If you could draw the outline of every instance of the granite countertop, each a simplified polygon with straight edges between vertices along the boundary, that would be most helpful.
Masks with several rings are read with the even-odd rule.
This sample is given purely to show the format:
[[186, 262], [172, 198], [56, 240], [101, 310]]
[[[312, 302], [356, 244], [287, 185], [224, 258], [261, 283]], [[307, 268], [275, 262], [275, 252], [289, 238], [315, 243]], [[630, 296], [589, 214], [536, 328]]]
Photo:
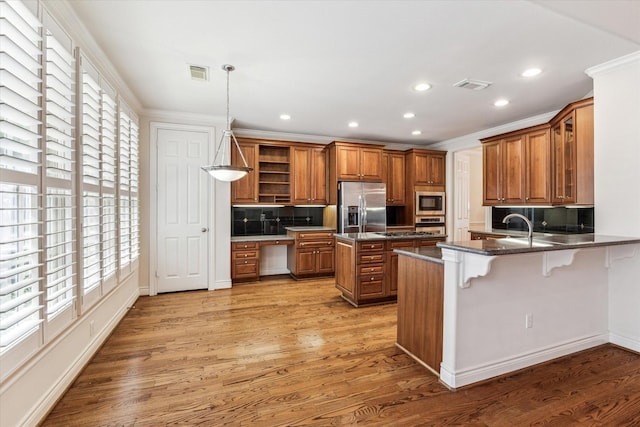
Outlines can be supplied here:
[[260, 242], [264, 241], [283, 240], [289, 240], [293, 241], [295, 238], [285, 235], [256, 235], [252, 236], [231, 236], [231, 242], [252, 242], [256, 241]]
[[483, 240], [444, 242], [438, 242], [437, 246], [443, 249], [449, 249], [478, 254], [483, 255], [503, 255], [558, 250], [572, 249], [640, 243], [640, 238], [634, 237], [612, 236], [593, 234], [571, 234], [567, 235], [557, 234], [547, 234], [539, 233], [542, 235], [534, 235], [532, 242], [528, 241], [527, 237], [507, 238]]
[[[498, 235], [514, 237], [528, 237], [528, 231], [519, 230], [499, 229], [492, 229], [490, 230], [469, 230], [470, 233], [484, 234], [489, 235]], [[567, 235], [567, 233], [538, 232], [532, 232], [534, 238], [541, 237], [547, 237], [554, 236]], [[581, 233], [571, 233], [568, 235], [577, 235]], [[593, 233], [582, 233], [587, 234], [593, 235]]]
[[319, 226], [292, 226], [288, 227], [285, 227], [285, 230], [290, 231], [299, 232], [324, 231], [336, 231], [336, 229], [331, 227]]
[[443, 264], [441, 248], [437, 247], [421, 247], [423, 248], [403, 249], [395, 249], [394, 252], [403, 255], [415, 258], [426, 261]]
[[385, 235], [374, 232], [366, 232], [364, 233], [349, 233], [333, 234], [337, 238], [352, 241], [363, 241], [384, 240], [382, 241], [391, 240], [404, 240], [427, 239], [442, 239], [447, 237], [447, 235], [425, 235], [427, 234], [407, 235], [401, 234], [390, 236]]

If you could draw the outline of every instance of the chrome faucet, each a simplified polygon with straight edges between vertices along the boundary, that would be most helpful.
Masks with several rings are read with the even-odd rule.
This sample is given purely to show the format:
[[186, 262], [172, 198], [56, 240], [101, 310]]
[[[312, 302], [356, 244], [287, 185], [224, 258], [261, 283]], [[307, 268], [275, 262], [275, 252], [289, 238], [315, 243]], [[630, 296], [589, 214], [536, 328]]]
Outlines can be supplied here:
[[533, 226], [531, 222], [528, 218], [521, 214], [515, 213], [513, 213], [508, 215], [503, 218], [502, 223], [508, 224], [510, 219], [516, 217], [521, 219], [525, 221], [528, 227], [528, 237], [529, 241], [532, 241], [532, 238]]

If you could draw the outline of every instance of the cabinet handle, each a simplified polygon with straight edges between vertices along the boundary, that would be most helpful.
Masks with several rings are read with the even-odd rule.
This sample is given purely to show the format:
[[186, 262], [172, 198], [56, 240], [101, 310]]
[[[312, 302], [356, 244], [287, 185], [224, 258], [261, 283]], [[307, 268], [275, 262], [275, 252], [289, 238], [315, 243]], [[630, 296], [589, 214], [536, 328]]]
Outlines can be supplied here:
[[275, 243], [277, 246], [279, 243], [279, 242], [277, 239]]
[[303, 234], [301, 234], [300, 237], [303, 238], [306, 236]]
[[244, 254], [244, 257], [247, 258], [248, 256], [248, 254]]
[[374, 279], [373, 275], [370, 279], [372, 282]]
[[244, 264], [247, 264], [248, 262], [249, 261], [245, 261]]

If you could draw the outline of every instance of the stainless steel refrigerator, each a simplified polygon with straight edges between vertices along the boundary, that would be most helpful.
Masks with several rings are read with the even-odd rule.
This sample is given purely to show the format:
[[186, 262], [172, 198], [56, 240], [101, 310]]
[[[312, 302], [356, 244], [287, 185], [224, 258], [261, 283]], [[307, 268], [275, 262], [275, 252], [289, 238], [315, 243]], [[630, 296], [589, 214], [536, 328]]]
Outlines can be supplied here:
[[337, 215], [338, 233], [377, 232], [382, 232], [386, 231], [386, 189], [384, 183], [340, 182], [338, 184], [338, 198]]

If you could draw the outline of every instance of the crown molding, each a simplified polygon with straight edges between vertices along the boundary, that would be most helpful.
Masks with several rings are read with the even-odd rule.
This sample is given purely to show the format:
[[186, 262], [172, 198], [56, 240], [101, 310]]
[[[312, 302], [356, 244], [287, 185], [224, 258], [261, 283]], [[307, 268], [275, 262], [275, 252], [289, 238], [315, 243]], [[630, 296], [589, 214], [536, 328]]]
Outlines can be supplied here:
[[612, 60], [599, 65], [594, 66], [589, 68], [585, 70], [585, 74], [592, 78], [599, 75], [608, 73], [628, 64], [636, 62], [640, 62], [640, 50], [632, 53]]
[[137, 114], [143, 110], [142, 104], [134, 93], [124, 81], [105, 53], [95, 40], [91, 33], [77, 15], [67, 0], [40, 0], [40, 2], [47, 11], [62, 27], [70, 36], [75, 46], [80, 47], [82, 54], [85, 55], [109, 83], [110, 85], [114, 86], [119, 95], [123, 98], [126, 104]]
[[[141, 112], [142, 117], [151, 121], [155, 121], [174, 122], [209, 125], [213, 125], [223, 127], [226, 125], [226, 116], [213, 115], [197, 113], [175, 111], [154, 109], [146, 109]], [[230, 116], [230, 123], [233, 123], [234, 118]]]

